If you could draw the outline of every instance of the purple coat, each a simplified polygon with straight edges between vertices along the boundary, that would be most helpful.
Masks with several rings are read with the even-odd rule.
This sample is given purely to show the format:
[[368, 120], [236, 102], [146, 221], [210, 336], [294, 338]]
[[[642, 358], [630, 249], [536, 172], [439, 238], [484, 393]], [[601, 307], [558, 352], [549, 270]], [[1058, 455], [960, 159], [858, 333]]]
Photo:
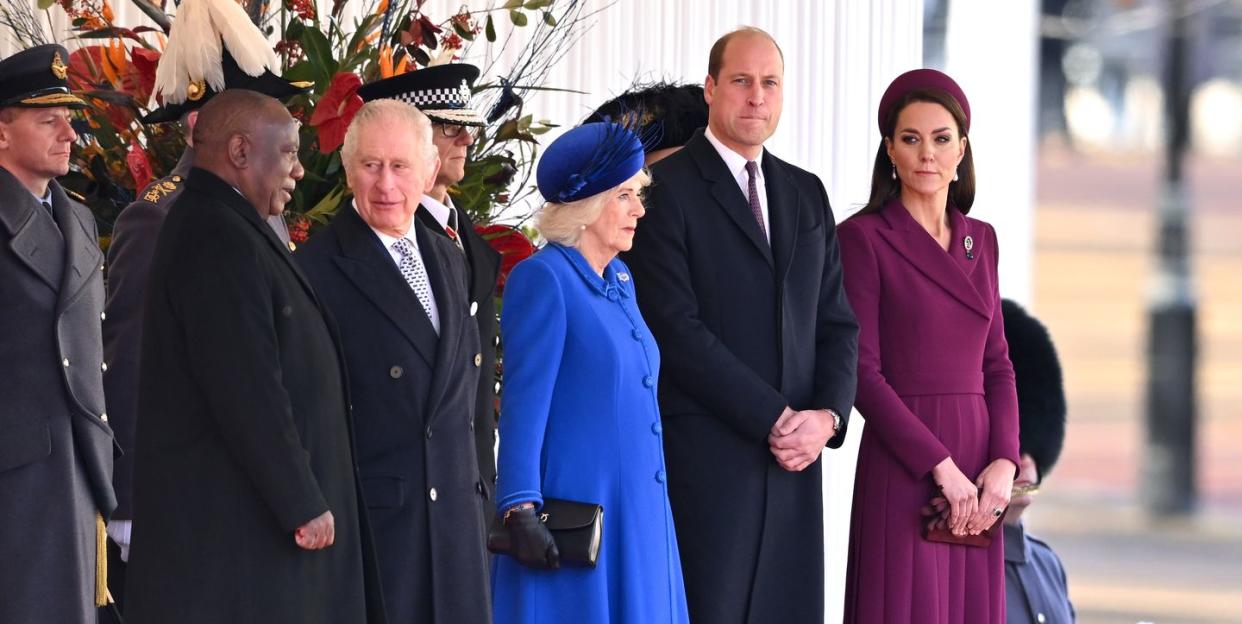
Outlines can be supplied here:
[[899, 201], [892, 201], [878, 213], [853, 217], [839, 226], [846, 291], [860, 326], [857, 407], [866, 422], [860, 448], [853, 505], [845, 608], [846, 622], [1004, 622], [1003, 547], [999, 535], [989, 549], [927, 542], [921, 536], [920, 509], [937, 491], [929, 471], [950, 455], [966, 476], [973, 479], [994, 459], [1019, 460], [1016, 390], [1004, 332], [997, 281], [997, 240], [992, 226], [949, 209], [953, 240], [947, 253], [913, 218]]

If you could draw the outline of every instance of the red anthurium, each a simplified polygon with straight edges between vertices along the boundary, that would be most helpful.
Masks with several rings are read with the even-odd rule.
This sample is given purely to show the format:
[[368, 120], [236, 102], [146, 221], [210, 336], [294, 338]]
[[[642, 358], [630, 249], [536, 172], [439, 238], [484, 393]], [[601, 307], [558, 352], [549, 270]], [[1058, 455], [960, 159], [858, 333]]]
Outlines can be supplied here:
[[319, 151], [324, 154], [332, 153], [342, 145], [347, 128], [353, 117], [362, 106], [364, 101], [357, 95], [357, 90], [362, 84], [360, 77], [351, 72], [342, 72], [334, 75], [327, 91], [317, 104], [310, 118], [310, 125], [318, 128], [318, 137]]
[[498, 224], [476, 225], [475, 230], [497, 251], [502, 255], [502, 262], [497, 281], [496, 292], [497, 296], [502, 296], [505, 283], [510, 272], [518, 263], [534, 254], [538, 250], [527, 236], [520, 230], [511, 226]]

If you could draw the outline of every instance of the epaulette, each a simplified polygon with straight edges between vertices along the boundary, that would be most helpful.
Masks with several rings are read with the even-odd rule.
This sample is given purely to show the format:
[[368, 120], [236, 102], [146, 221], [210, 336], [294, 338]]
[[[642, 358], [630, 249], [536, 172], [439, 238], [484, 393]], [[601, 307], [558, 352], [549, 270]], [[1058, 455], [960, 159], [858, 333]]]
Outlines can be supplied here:
[[85, 196], [75, 191], [68, 189], [63, 189], [66, 195], [70, 198], [80, 203], [85, 203], [86, 201]]
[[153, 181], [144, 188], [140, 195], [141, 199], [153, 203], [158, 203], [176, 191], [184, 178], [179, 175], [170, 175]]

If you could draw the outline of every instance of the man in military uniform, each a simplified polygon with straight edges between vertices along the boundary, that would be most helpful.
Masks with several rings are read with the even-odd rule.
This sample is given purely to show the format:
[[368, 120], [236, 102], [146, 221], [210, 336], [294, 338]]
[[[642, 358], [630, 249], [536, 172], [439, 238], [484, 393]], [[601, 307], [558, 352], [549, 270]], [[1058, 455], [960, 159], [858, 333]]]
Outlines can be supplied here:
[[[236, 17], [235, 4], [226, 0], [186, 0], [179, 10], [163, 59], [185, 60], [185, 55], [168, 53], [181, 49], [201, 47], [204, 36], [219, 38], [218, 23], [232, 23], [235, 35], [254, 42], [236, 59], [226, 43], [220, 46], [221, 58], [215, 60], [224, 82], [214, 87], [203, 77], [184, 67], [160, 61], [154, 93], [162, 96], [163, 105], [142, 119], [147, 124], [181, 121], [188, 146], [169, 175], [149, 183], [117, 218], [108, 255], [106, 319], [103, 330], [105, 359], [110, 369], [104, 380], [118, 442], [127, 454], [118, 459], [114, 481], [119, 505], [108, 531], [113, 543], [109, 545], [112, 593], [119, 600], [124, 594], [124, 569], [132, 526], [132, 503], [133, 457], [143, 305], [151, 262], [159, 231], [194, 161], [193, 132], [199, 109], [222, 89], [248, 89], [281, 99], [304, 91], [305, 83], [291, 83], [271, 72], [276, 57], [247, 58], [257, 50], [271, 52], [261, 32], [247, 19], [195, 22], [195, 17], [211, 12]], [[290, 245], [288, 230], [283, 217], [276, 215], [265, 220], [285, 245]], [[188, 3], [207, 5], [203, 10], [186, 11]], [[252, 67], [251, 74], [240, 67]]]
[[1061, 370], [1055, 349], [1046, 328], [1013, 301], [1002, 300], [1002, 308], [1010, 358], [1014, 366], [1019, 404], [1021, 465], [1014, 487], [1015, 491], [1004, 521], [1006, 592], [1006, 621], [1010, 624], [1068, 624], [1075, 621], [1075, 611], [1069, 600], [1066, 573], [1060, 560], [1047, 543], [1027, 533], [1021, 519], [1040, 483], [1058, 459], [1064, 441], [1066, 408]]
[[494, 447], [496, 424], [495, 396], [497, 389], [494, 376], [498, 343], [498, 324], [494, 306], [495, 288], [500, 267], [500, 255], [476, 232], [468, 213], [454, 205], [449, 190], [464, 178], [467, 153], [478, 129], [486, 125], [486, 119], [470, 106], [471, 88], [480, 73], [477, 67], [466, 64], [446, 64], [421, 69], [364, 85], [358, 92], [364, 101], [393, 99], [411, 103], [432, 121], [432, 136], [441, 164], [432, 189], [422, 196], [416, 217], [432, 231], [448, 237], [467, 258], [469, 308], [477, 324], [481, 343], [479, 380], [476, 393], [473, 429], [485, 503], [484, 509], [490, 517], [496, 511], [490, 495], [496, 476]]
[[87, 208], [69, 198], [54, 178], [68, 173], [71, 144], [78, 138], [70, 124], [70, 109], [87, 106], [69, 92], [66, 81], [68, 53], [62, 46], [48, 44], [21, 51], [0, 62], [0, 303], [0, 398], [0, 541], [0, 622], [40, 624], [82, 624], [96, 621], [96, 608], [106, 600], [106, 570], [96, 551], [104, 542], [104, 523], [117, 504], [111, 484], [114, 442], [104, 409], [103, 360], [100, 329], [104, 294], [95, 220]]

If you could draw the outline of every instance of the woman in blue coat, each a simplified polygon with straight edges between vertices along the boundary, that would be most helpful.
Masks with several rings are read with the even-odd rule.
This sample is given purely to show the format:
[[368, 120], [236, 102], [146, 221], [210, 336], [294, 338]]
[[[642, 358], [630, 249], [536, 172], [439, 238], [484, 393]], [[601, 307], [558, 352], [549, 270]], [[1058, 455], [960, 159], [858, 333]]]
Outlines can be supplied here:
[[[659, 351], [636, 305], [632, 277], [617, 254], [630, 248], [638, 221], [644, 213], [639, 191], [648, 183], [640, 140], [626, 128], [612, 123], [593, 123], [574, 128], [552, 143], [542, 156], [537, 173], [538, 187], [546, 200], [537, 225], [550, 244], [512, 270], [505, 289], [501, 328], [505, 343], [505, 384], [499, 424], [498, 509], [512, 536], [514, 555], [496, 557], [493, 587], [495, 622], [649, 623], [688, 622], [678, 550], [668, 501], [657, 390]], [[603, 539], [596, 568], [562, 564], [550, 534], [537, 517], [545, 496], [599, 504], [604, 508]]]

